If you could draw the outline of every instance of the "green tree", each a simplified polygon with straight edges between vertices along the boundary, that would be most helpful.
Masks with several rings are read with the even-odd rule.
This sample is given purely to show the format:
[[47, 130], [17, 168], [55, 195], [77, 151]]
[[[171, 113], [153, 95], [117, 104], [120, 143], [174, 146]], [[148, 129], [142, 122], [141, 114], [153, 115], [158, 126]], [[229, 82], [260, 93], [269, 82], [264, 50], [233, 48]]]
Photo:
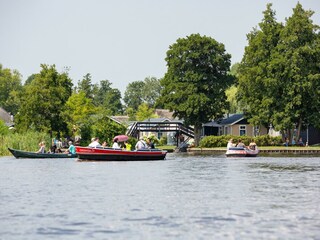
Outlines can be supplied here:
[[83, 75], [83, 79], [78, 81], [78, 85], [76, 90], [79, 92], [82, 91], [85, 93], [87, 98], [94, 99], [94, 97], [98, 87], [97, 86], [97, 85], [92, 83], [92, 78], [90, 74], [91, 73], [87, 73], [84, 77]]
[[279, 95], [277, 108], [273, 115], [273, 124], [280, 130], [297, 128], [298, 132], [296, 137], [299, 137], [301, 128], [303, 127], [303, 123], [311, 123], [320, 127], [320, 75], [319, 71], [320, 63], [320, 55], [319, 26], [314, 24], [311, 18], [314, 12], [304, 10], [299, 2], [294, 9], [292, 16], [287, 19], [285, 26], [280, 35], [280, 40], [273, 58], [277, 61], [273, 61], [270, 67], [273, 73], [274, 79], [277, 79], [275, 90]]
[[95, 107], [91, 98], [87, 98], [85, 92], [81, 91], [78, 93], [73, 93], [65, 104], [62, 114], [61, 114], [65, 122], [67, 123], [68, 127], [69, 133], [80, 135], [82, 135], [82, 131], [87, 131], [87, 126], [90, 126], [92, 123], [92, 118], [91, 116], [97, 112], [97, 108]]
[[124, 95], [124, 99], [123, 99], [126, 105], [126, 108], [131, 108], [135, 111], [137, 111], [138, 107], [143, 103], [143, 90], [145, 83], [142, 81], [136, 81], [129, 83], [126, 88]]
[[159, 102], [164, 104], [165, 107], [174, 112], [174, 116], [184, 120], [186, 124], [194, 125], [195, 133], [195, 144], [198, 145], [200, 138], [200, 133], [202, 124], [212, 119], [222, 117], [224, 109], [227, 109], [228, 105], [226, 101], [225, 89], [232, 84], [232, 79], [228, 74], [230, 66], [230, 61], [231, 55], [226, 53], [224, 45], [209, 37], [198, 34], [193, 34], [185, 38], [181, 38], [168, 49], [166, 59], [168, 68], [164, 78], [160, 81], [163, 88]]
[[237, 80], [239, 76], [239, 69], [240, 63], [236, 63], [231, 66], [230, 73], [234, 78], [235, 79], [235, 83], [230, 86], [230, 87], [226, 89], [227, 102], [229, 103], [229, 110], [228, 108], [229, 113], [240, 113], [242, 110], [241, 100], [240, 102], [238, 98], [237, 100], [237, 94], [238, 90], [237, 85]]
[[149, 105], [149, 107], [154, 107], [157, 99], [160, 97], [162, 86], [161, 88], [160, 80], [154, 77], [146, 77], [144, 81], [144, 85], [142, 91], [143, 101]]
[[268, 4], [267, 8], [264, 12], [264, 17], [261, 23], [259, 25], [261, 30], [254, 29], [247, 35], [248, 43], [238, 71], [238, 90], [237, 88], [238, 99], [244, 107], [244, 111], [251, 123], [258, 126], [262, 125], [267, 126], [272, 122], [272, 117], [279, 100], [277, 93], [274, 89], [277, 84], [277, 80], [272, 75], [269, 67], [272, 60], [273, 62], [272, 55], [276, 48], [279, 41], [282, 24], [278, 23], [275, 18], [275, 13], [271, 8], [272, 4]]
[[110, 112], [110, 116], [111, 115], [123, 114], [123, 106], [121, 102], [121, 93], [118, 89], [114, 88], [111, 87], [112, 83], [108, 80], [102, 80], [104, 81], [100, 81], [100, 86], [98, 86], [98, 89], [94, 99], [97, 106], [101, 106], [103, 107]]
[[126, 127], [122, 125], [117, 123], [109, 118], [106, 114], [99, 114], [95, 122], [92, 127], [93, 136], [100, 137], [98, 138], [102, 141], [100, 142], [105, 141], [111, 146], [114, 137], [117, 135], [125, 134], [126, 130]]
[[42, 64], [40, 73], [36, 74], [34, 78], [29, 84], [25, 86], [21, 99], [21, 106], [18, 113], [15, 117], [15, 122], [19, 131], [24, 131], [31, 129], [38, 131], [42, 131], [49, 132], [49, 131], [60, 132], [66, 130], [66, 125], [61, 116], [62, 109], [72, 92], [72, 82], [67, 73], [58, 73], [54, 65], [49, 66], [49, 65]]
[[14, 114], [18, 111], [19, 104], [18, 95], [22, 90], [21, 80], [21, 76], [19, 72], [16, 70], [11, 70], [7, 68], [3, 68], [3, 67], [0, 63], [0, 107], [3, 107], [5, 110]]
[[150, 118], [156, 118], [157, 116], [158, 115], [154, 114], [154, 109], [149, 107], [147, 103], [142, 103], [138, 108], [138, 109], [136, 113], [136, 118], [138, 121], [142, 121]]

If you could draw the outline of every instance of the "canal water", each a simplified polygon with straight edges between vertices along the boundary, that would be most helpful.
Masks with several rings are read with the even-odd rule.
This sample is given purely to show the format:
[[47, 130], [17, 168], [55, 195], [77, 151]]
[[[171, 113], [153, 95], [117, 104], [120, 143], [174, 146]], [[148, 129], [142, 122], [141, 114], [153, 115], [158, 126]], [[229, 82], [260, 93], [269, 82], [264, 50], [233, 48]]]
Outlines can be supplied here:
[[228, 158], [210, 155], [198, 156], [170, 153], [165, 161], [143, 162], [79, 162], [74, 159], [17, 159], [10, 157], [0, 157], [0, 239], [6, 240], [15, 239], [122, 239], [276, 239], [320, 239], [320, 157], [268, 157], [246, 158]]

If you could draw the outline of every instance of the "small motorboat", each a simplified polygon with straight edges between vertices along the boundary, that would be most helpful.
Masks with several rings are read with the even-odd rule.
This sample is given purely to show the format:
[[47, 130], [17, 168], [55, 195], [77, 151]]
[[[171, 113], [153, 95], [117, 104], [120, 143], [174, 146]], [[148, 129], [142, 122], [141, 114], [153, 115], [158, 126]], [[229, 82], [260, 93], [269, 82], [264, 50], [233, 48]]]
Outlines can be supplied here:
[[228, 157], [256, 157], [258, 155], [259, 151], [257, 147], [253, 150], [247, 148], [241, 147], [232, 147], [228, 149], [227, 148], [226, 155]]
[[167, 152], [159, 149], [147, 149], [131, 151], [118, 148], [105, 148], [99, 147], [95, 148], [87, 147], [76, 146], [76, 151], [79, 160], [83, 160], [106, 161], [139, 161], [160, 160], [164, 160], [166, 156]]
[[12, 153], [14, 157], [19, 158], [76, 158], [77, 156], [77, 154], [59, 153], [40, 153], [25, 151], [8, 148], [8, 150]]

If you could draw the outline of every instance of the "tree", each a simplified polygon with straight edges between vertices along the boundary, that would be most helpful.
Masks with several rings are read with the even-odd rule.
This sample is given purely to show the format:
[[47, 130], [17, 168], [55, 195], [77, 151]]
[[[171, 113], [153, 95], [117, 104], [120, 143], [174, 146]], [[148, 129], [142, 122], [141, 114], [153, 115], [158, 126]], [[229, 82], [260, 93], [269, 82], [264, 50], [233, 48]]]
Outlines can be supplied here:
[[78, 93], [79, 91], [83, 91], [86, 95], [87, 99], [88, 98], [94, 99], [95, 94], [97, 90], [97, 86], [96, 84], [92, 84], [92, 81], [90, 73], [87, 73], [84, 77], [83, 75], [83, 79], [78, 81], [78, 85], [77, 89]]
[[256, 30], [248, 35], [249, 46], [246, 47], [245, 54], [241, 62], [238, 91], [241, 98], [248, 107], [246, 110], [251, 122], [256, 124], [260, 122], [266, 125], [272, 124], [278, 130], [287, 130], [291, 139], [291, 130], [298, 126], [298, 136], [303, 122], [312, 123], [316, 123], [319, 118], [320, 102], [318, 97], [320, 93], [319, 79], [319, 64], [320, 60], [319, 35], [316, 31], [320, 28], [313, 24], [310, 18], [314, 12], [303, 10], [299, 2], [293, 12], [292, 16], [286, 20], [285, 27], [275, 21], [275, 14], [271, 9], [271, 4], [267, 4], [267, 9], [264, 13], [264, 19], [260, 25], [261, 31]]
[[77, 134], [81, 135], [81, 134], [86, 128], [92, 124], [91, 114], [92, 116], [96, 111], [97, 113], [97, 109], [94, 105], [92, 99], [86, 97], [86, 93], [82, 91], [78, 92], [80, 93], [73, 93], [65, 104], [62, 114], [61, 114], [64, 120], [67, 124], [68, 125], [69, 133], [73, 132], [73, 134]]
[[319, 98], [320, 94], [320, 76], [319, 71], [320, 61], [319, 26], [313, 24], [311, 17], [314, 11], [305, 11], [299, 2], [293, 10], [293, 15], [286, 20], [286, 24], [280, 35], [280, 40], [276, 50], [275, 57], [278, 60], [273, 62], [270, 67], [274, 75], [274, 78], [278, 80], [275, 90], [279, 93], [279, 99], [281, 103], [277, 106], [277, 110], [273, 115], [273, 123], [277, 128], [282, 130], [287, 129], [287, 133], [291, 129], [297, 128], [297, 138], [299, 138], [301, 128], [303, 127], [303, 123], [307, 124], [310, 123], [320, 127], [320, 102]]
[[7, 68], [3, 68], [3, 67], [0, 63], [0, 107], [3, 107], [5, 110], [14, 114], [17, 112], [19, 104], [18, 98], [18, 94], [22, 91], [21, 78], [21, 77], [20, 73], [16, 70], [11, 70]]
[[144, 81], [144, 85], [142, 91], [143, 101], [149, 105], [149, 107], [154, 107], [155, 104], [157, 99], [160, 97], [162, 86], [161, 88], [160, 80], [154, 77], [146, 77]]
[[136, 118], [138, 121], [142, 121], [150, 118], [156, 118], [157, 116], [158, 115], [154, 114], [154, 110], [153, 108], [149, 108], [148, 104], [146, 103], [142, 103], [138, 108], [138, 110], [136, 114]]
[[235, 83], [233, 84], [227, 89], [226, 90], [227, 101], [229, 105], [229, 110], [228, 108], [229, 113], [240, 113], [242, 108], [241, 105], [241, 100], [240, 102], [238, 98], [237, 100], [237, 94], [238, 90], [237, 85], [237, 81], [239, 74], [239, 69], [240, 63], [236, 63], [231, 66], [230, 73], [234, 78], [235, 79]]
[[262, 125], [267, 126], [272, 122], [272, 117], [278, 102], [278, 98], [277, 93], [274, 89], [277, 79], [274, 78], [271, 73], [269, 67], [272, 60], [272, 55], [278, 44], [282, 27], [282, 25], [275, 20], [275, 13], [271, 8], [272, 4], [268, 4], [262, 21], [259, 25], [261, 30], [255, 29], [247, 35], [248, 45], [245, 49], [245, 52], [239, 67], [238, 84], [238, 100], [241, 101], [244, 107], [244, 112], [251, 123], [258, 126]]
[[131, 108], [135, 110], [133, 111], [137, 111], [138, 107], [143, 103], [143, 90], [145, 83], [142, 81], [135, 81], [130, 83], [129, 83], [126, 88], [124, 96], [124, 99], [123, 99], [126, 105], [126, 108]]
[[66, 124], [61, 117], [61, 113], [64, 105], [71, 94], [72, 90], [72, 81], [66, 72], [62, 73], [58, 73], [54, 65], [49, 66], [49, 65], [42, 64], [40, 73], [36, 74], [33, 80], [29, 84], [25, 86], [21, 98], [21, 106], [18, 113], [14, 119], [19, 131], [25, 131], [29, 129], [33, 129], [37, 131], [43, 131], [47, 132], [52, 131], [58, 132], [66, 130]]
[[103, 107], [110, 112], [111, 115], [122, 114], [123, 112], [123, 106], [121, 102], [121, 93], [118, 89], [114, 88], [111, 87], [112, 83], [111, 82], [107, 80], [102, 80], [104, 81], [100, 81], [100, 86], [97, 86], [97, 92], [94, 98], [94, 102], [95, 102], [97, 106], [101, 106]]
[[184, 120], [186, 124], [194, 125], [195, 133], [195, 144], [198, 145], [200, 138], [200, 133], [202, 124], [212, 119], [222, 117], [224, 109], [227, 109], [227, 105], [225, 91], [227, 87], [231, 85], [232, 79], [228, 74], [230, 66], [230, 61], [231, 55], [226, 53], [223, 44], [218, 42], [212, 38], [198, 34], [193, 34], [185, 38], [181, 38], [168, 49], [166, 58], [167, 64], [167, 71], [164, 77], [161, 81], [161, 85], [163, 88], [159, 102], [165, 107], [174, 112], [174, 116]]

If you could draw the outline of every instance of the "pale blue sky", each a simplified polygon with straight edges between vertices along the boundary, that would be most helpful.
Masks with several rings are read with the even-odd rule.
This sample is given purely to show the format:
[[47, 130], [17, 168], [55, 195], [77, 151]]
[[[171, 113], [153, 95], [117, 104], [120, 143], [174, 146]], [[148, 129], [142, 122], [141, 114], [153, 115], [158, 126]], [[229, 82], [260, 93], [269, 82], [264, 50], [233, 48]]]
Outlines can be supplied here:
[[[63, 71], [65, 66], [70, 67], [70, 76], [76, 84], [85, 74], [90, 73], [94, 83], [107, 79], [113, 83], [112, 87], [117, 88], [123, 93], [129, 82], [146, 79], [150, 75], [161, 79], [166, 71], [166, 63], [164, 59], [169, 46], [179, 39], [194, 33], [209, 36], [224, 44], [227, 52], [232, 55], [232, 63], [240, 61], [247, 43], [246, 36], [263, 18], [262, 11], [266, 10], [266, 4], [272, 2], [278, 21], [284, 22], [285, 18], [292, 16], [292, 10], [298, 2], [293, 0], [144, 0], [0, 0], [0, 62], [4, 67], [18, 70], [23, 76], [23, 80], [33, 73], [39, 73], [41, 63], [50, 64], [55, 64], [59, 72]], [[315, 11], [313, 17], [314, 23], [320, 25], [320, 0], [300, 0], [303, 8]]]

